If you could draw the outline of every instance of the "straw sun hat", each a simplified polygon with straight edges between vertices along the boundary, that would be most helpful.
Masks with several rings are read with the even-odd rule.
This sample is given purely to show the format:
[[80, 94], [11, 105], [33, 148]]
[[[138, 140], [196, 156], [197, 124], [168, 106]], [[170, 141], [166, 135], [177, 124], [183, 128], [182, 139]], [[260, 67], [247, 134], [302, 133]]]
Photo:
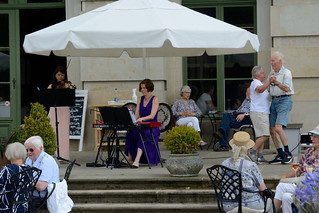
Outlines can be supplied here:
[[229, 142], [230, 146], [234, 147], [233, 146], [234, 144], [238, 147], [244, 146], [248, 149], [252, 148], [254, 145], [255, 144], [253, 140], [250, 139], [250, 135], [247, 132], [241, 131], [234, 133], [233, 140], [232, 138]]

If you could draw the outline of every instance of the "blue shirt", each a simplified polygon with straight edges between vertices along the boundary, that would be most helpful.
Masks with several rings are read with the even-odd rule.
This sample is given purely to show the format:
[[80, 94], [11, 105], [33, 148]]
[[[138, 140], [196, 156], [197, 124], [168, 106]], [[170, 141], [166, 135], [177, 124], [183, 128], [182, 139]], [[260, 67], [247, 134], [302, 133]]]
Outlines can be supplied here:
[[242, 113], [249, 113], [250, 111], [250, 104], [251, 102], [249, 98], [248, 100], [247, 96], [244, 101], [243, 101], [241, 105], [236, 111], [236, 112], [241, 114]]
[[[29, 158], [26, 159], [26, 165], [27, 165], [38, 168], [38, 169], [42, 170], [41, 177], [40, 175], [39, 181], [43, 181], [48, 183], [49, 184], [56, 183], [60, 182], [59, 177], [59, 168], [54, 158], [50, 155], [43, 151], [41, 153], [35, 162], [32, 165], [32, 160]], [[46, 193], [46, 190], [45, 190], [40, 193], [41, 197]]]

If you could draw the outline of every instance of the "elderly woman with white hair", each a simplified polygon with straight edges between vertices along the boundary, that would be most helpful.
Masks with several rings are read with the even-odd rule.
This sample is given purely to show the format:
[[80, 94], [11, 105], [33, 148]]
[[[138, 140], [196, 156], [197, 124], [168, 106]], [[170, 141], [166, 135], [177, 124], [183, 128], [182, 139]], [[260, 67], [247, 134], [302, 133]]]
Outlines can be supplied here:
[[[174, 116], [177, 118], [176, 125], [179, 126], [184, 125], [189, 126], [193, 128], [197, 131], [200, 132], [200, 128], [199, 121], [197, 117], [201, 116], [202, 112], [201, 111], [196, 104], [194, 100], [190, 99], [191, 89], [189, 86], [185, 85], [181, 88], [180, 96], [181, 94], [181, 98], [176, 100], [175, 101], [172, 107], [172, 111]], [[208, 143], [206, 143], [202, 140], [201, 140], [199, 145], [202, 146], [206, 145]]]
[[[241, 173], [242, 181], [243, 188], [247, 189], [250, 191], [262, 191], [267, 189], [260, 171], [256, 163], [245, 159], [247, 155], [248, 150], [253, 147], [255, 143], [250, 139], [250, 135], [247, 132], [241, 131], [235, 133], [233, 137], [229, 142], [233, 153], [232, 157], [225, 160], [220, 164], [231, 169], [239, 171]], [[242, 206], [244, 206], [251, 209], [262, 210], [264, 209], [264, 201], [262, 196], [258, 193], [242, 192]], [[224, 210], [227, 212], [237, 207], [238, 203], [228, 202], [224, 202]], [[267, 202], [266, 212], [272, 212], [273, 210], [270, 204], [272, 202]]]
[[[6, 158], [10, 161], [10, 164], [3, 166], [0, 172], [0, 212], [11, 212], [10, 203], [11, 196], [10, 195], [11, 186], [11, 182], [10, 178], [15, 174], [20, 172], [28, 168], [25, 164], [24, 166], [24, 161], [27, 155], [26, 149], [24, 145], [19, 142], [15, 142], [10, 144], [9, 144], [6, 149], [5, 154]], [[14, 208], [12, 212], [27, 212], [28, 210], [28, 204], [26, 203], [24, 204], [16, 205], [12, 208]]]

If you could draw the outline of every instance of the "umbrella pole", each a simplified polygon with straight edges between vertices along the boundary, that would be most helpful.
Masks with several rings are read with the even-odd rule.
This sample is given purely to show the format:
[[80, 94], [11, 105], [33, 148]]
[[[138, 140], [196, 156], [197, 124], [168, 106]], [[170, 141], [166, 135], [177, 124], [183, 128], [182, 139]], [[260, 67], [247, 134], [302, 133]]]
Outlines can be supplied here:
[[143, 78], [146, 78], [146, 49], [144, 48], [142, 49], [143, 63]]

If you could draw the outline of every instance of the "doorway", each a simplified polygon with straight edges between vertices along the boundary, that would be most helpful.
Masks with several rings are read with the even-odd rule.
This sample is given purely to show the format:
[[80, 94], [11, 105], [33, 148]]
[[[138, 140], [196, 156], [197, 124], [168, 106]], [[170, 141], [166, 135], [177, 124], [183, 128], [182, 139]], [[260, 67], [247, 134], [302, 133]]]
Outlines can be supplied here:
[[36, 31], [65, 20], [65, 8], [57, 8], [55, 9], [49, 8], [47, 9], [30, 9], [20, 10], [19, 19], [20, 17], [20, 43], [21, 79], [21, 123], [23, 123], [23, 119], [25, 115], [28, 115], [30, 108], [30, 103], [39, 101], [39, 89], [43, 88], [47, 88], [50, 83], [51, 85], [54, 69], [58, 66], [62, 66], [66, 67], [66, 57], [57, 57], [52, 54], [49, 56], [43, 56], [25, 53], [23, 47], [23, 43], [25, 35]]

